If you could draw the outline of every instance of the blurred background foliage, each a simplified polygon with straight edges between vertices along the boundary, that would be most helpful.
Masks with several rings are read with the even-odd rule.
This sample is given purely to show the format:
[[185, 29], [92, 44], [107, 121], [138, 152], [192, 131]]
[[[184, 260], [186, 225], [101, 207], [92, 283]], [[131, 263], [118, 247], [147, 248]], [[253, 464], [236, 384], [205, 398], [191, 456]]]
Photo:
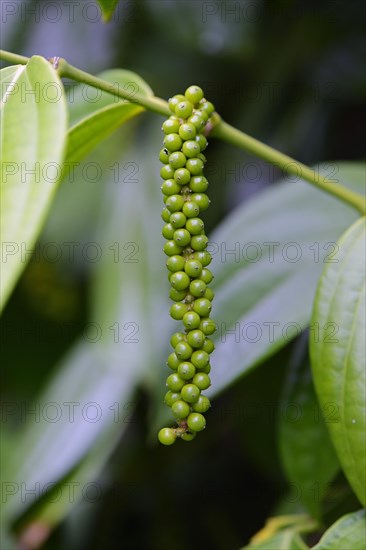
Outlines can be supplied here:
[[[2, 361], [3, 449], [5, 460], [20, 462], [24, 471], [32, 472], [32, 439], [19, 444], [20, 435], [35, 418], [23, 409], [33, 405], [57, 372], [68, 388], [74, 386], [73, 401], [83, 403], [97, 402], [107, 410], [117, 402], [119, 431], [87, 452], [87, 474], [78, 470], [80, 463], [61, 453], [68, 440], [53, 449], [52, 435], [42, 434], [47, 463], [65, 459], [60, 471], [80, 484], [96, 480], [99, 492], [96, 498], [63, 499], [28, 514], [21, 518], [31, 499], [10, 514], [27, 548], [78, 550], [108, 548], [179, 550], [202, 548], [226, 550], [242, 547], [274, 511], [303, 511], [299, 497], [289, 495], [276, 441], [284, 382], [290, 359], [303, 344], [298, 340], [288, 344], [216, 399], [208, 418], [208, 429], [190, 445], [179, 442], [171, 450], [156, 446], [154, 439], [165, 368], [160, 356], [153, 358], [148, 351], [168, 347], [158, 338], [169, 330], [163, 255], [137, 263], [111, 262], [117, 238], [125, 248], [118, 251], [125, 258], [137, 251], [133, 247], [150, 239], [160, 246], [160, 197], [148, 188], [159, 180], [150, 174], [160, 168], [155, 158], [160, 148], [160, 118], [147, 112], [121, 129], [85, 160], [84, 166], [95, 161], [101, 168], [101, 177], [86, 174], [82, 166], [75, 171], [75, 183], [63, 182], [36, 250], [2, 317]], [[363, 158], [365, 67], [365, 5], [362, 1], [340, 2], [262, 1], [219, 2], [155, 0], [122, 1], [108, 26], [102, 23], [90, 1], [75, 7], [73, 18], [64, 2], [26, 0], [12, 3], [18, 7], [15, 14], [2, 15], [2, 48], [25, 55], [62, 56], [74, 65], [94, 74], [110, 68], [126, 68], [142, 76], [159, 97], [168, 98], [193, 83], [200, 85], [225, 120], [307, 164], [336, 160], [357, 160]], [[211, 141], [207, 169], [211, 185], [211, 207], [204, 219], [209, 232], [236, 206], [273, 185], [281, 175], [276, 169], [225, 144]], [[326, 518], [336, 519], [341, 501], [348, 512], [358, 507], [343, 477], [338, 475], [331, 489], [343, 498], [326, 498]], [[113, 325], [117, 318], [124, 328], [124, 338], [133, 338], [134, 322], [149, 341], [143, 346], [113, 341]], [[109, 369], [103, 395], [91, 388], [89, 368], [98, 361]], [[128, 296], [144, 270], [144, 294], [136, 299]], [[113, 316], [106, 305], [123, 300], [124, 315]], [[126, 200], [133, 214], [125, 223], [118, 208]], [[94, 261], [90, 243], [98, 243], [104, 253]], [[80, 364], [78, 381], [67, 374], [71, 364]], [[103, 328], [97, 352], [94, 348], [95, 325]], [[60, 404], [70, 399], [59, 387]], [[65, 243], [77, 243], [73, 257]], [[129, 360], [134, 366], [133, 374], [125, 365]], [[80, 442], [88, 438], [79, 428]], [[70, 109], [78, 109], [69, 95]], [[39, 479], [30, 477], [29, 488]]]

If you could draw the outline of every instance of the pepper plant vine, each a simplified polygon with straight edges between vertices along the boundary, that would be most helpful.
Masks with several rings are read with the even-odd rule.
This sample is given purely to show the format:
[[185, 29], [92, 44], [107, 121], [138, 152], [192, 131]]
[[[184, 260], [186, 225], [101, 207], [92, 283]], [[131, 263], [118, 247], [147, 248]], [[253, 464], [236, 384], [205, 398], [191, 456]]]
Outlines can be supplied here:
[[[227, 123], [218, 114], [210, 111], [210, 117], [198, 136], [202, 144], [206, 138], [222, 140], [273, 164], [284, 173], [294, 175], [356, 210], [361, 217], [344, 233], [338, 243], [341, 249], [339, 263], [327, 265], [320, 279], [314, 303], [312, 320], [315, 324], [321, 320], [323, 326], [333, 321], [335, 312], [341, 329], [342, 339], [326, 347], [322, 341], [311, 340], [310, 348], [313, 376], [320, 405], [334, 401], [340, 404], [342, 412], [339, 421], [328, 428], [339, 460], [350, 485], [361, 503], [365, 505], [365, 456], [362, 435], [365, 425], [364, 405], [362, 387], [365, 377], [363, 362], [365, 353], [362, 343], [364, 313], [360, 307], [364, 293], [364, 252], [366, 204], [364, 196], [319, 174], [314, 170], [248, 135]], [[168, 239], [168, 267], [173, 297], [180, 300], [187, 287], [193, 285], [197, 300], [207, 300], [195, 309], [174, 307], [172, 316], [182, 321], [188, 331], [187, 336], [180, 332], [173, 335], [171, 342], [175, 350], [168, 360], [168, 365], [186, 376], [187, 384], [171, 378], [168, 384], [169, 394], [166, 401], [179, 421], [179, 427], [173, 432], [169, 427], [160, 431], [160, 442], [167, 444], [173, 443], [177, 435], [183, 439], [193, 439], [195, 432], [203, 430], [205, 423], [202, 413], [209, 408], [209, 399], [190, 394], [186, 400], [178, 399], [176, 393], [185, 387], [185, 393], [194, 392], [198, 385], [189, 383], [199, 374], [202, 388], [208, 385], [207, 357], [197, 358], [194, 373], [186, 360], [201, 349], [202, 335], [208, 336], [213, 329], [208, 320], [210, 309], [207, 304], [208, 298], [202, 297], [207, 291], [206, 285], [211, 281], [211, 275], [204, 262], [198, 266], [206, 241], [203, 237], [199, 209], [186, 216], [181, 203], [181, 208], [169, 210], [169, 218], [165, 211], [163, 235]], [[165, 134], [181, 136], [184, 143], [172, 144], [168, 155], [163, 148], [159, 158], [163, 163], [163, 190], [167, 204], [170, 196], [184, 196], [183, 191], [172, 193], [175, 185], [192, 185], [185, 195], [192, 192], [201, 194], [201, 205], [205, 202], [201, 172], [190, 172], [189, 181], [177, 182], [178, 176], [184, 177], [192, 141], [184, 128], [190, 115], [190, 108], [179, 117], [174, 105], [187, 100], [169, 102], [174, 106], [174, 116], [168, 102], [151, 94], [132, 93], [70, 65], [65, 59], [55, 57], [49, 60], [36, 56], [29, 58], [1, 50], [0, 59], [16, 66], [4, 69], [2, 112], [4, 128], [8, 129], [9, 119], [16, 120], [15, 107], [10, 104], [17, 92], [13, 76], [21, 74], [20, 66], [29, 67], [28, 81], [33, 82], [37, 75], [60, 86], [60, 78], [67, 78], [93, 87], [125, 101], [125, 104], [139, 109], [123, 115], [120, 124], [143, 109], [167, 117], [176, 131]], [[36, 213], [31, 235], [33, 242], [39, 234], [50, 201], [51, 195]], [[3, 307], [24, 266], [14, 262], [11, 267], [9, 288], [4, 294]], [[301, 531], [300, 518], [294, 531], [288, 522], [282, 525], [280, 535], [294, 537]], [[4, 152], [4, 175], [11, 166], [11, 153], [5, 146], [5, 131], [1, 146]], [[66, 137], [63, 143], [57, 141], [58, 159], [62, 163], [67, 145]], [[362, 529], [363, 514], [351, 514], [356, 530]], [[194, 275], [197, 268], [205, 271], [202, 285]], [[6, 182], [2, 180], [2, 193], [14, 193]], [[58, 113], [66, 136], [65, 113]], [[192, 222], [181, 225], [181, 213]], [[213, 350], [207, 338], [205, 354]], [[183, 265], [179, 258], [185, 254], [188, 261]], [[23, 224], [24, 212], [19, 215], [18, 223]], [[200, 101], [192, 101], [196, 109], [200, 108]], [[304, 522], [304, 533], [308, 528], [308, 517]], [[274, 533], [264, 532], [263, 536], [267, 539]], [[353, 281], [352, 293], [349, 288], [348, 279]], [[195, 244], [187, 254], [187, 247], [192, 244], [192, 238]], [[44, 146], [44, 158], [50, 153]], [[349, 541], [345, 539], [344, 547], [350, 547]], [[202, 145], [199, 152], [191, 150], [200, 155], [204, 149]], [[339, 525], [329, 529], [338, 532]], [[183, 239], [181, 248], [176, 242]], [[14, 197], [10, 197], [7, 204], [11, 204]], [[311, 523], [311, 528], [316, 529], [317, 524]], [[163, 145], [168, 146], [169, 138]], [[187, 343], [188, 334], [191, 342]]]
[[[322, 190], [334, 196], [353, 207], [362, 214], [366, 215], [366, 204], [363, 196], [353, 192], [317, 173], [309, 167], [250, 136], [225, 122], [217, 115], [211, 119], [211, 127], [207, 130], [207, 134], [232, 144], [272, 164], [283, 171], [283, 173], [293, 175], [303, 179]], [[71, 65], [63, 58], [54, 57], [49, 60], [59, 77], [69, 78], [77, 82], [86, 84], [106, 92], [112, 95], [136, 104], [158, 114], [170, 116], [170, 110], [167, 102], [160, 98], [154, 97], [143, 97], [138, 94], [131, 95], [119, 89], [114, 89], [113, 85], [79, 69]], [[30, 59], [4, 50], [0, 50], [0, 59], [10, 63], [24, 65], [28, 63]]]

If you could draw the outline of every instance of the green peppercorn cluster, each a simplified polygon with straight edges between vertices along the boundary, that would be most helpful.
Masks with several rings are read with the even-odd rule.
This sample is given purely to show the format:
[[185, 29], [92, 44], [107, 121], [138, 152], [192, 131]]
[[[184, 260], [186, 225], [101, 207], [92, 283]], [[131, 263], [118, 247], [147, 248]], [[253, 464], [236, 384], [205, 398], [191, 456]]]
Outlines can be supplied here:
[[167, 256], [168, 278], [171, 286], [170, 297], [173, 301], [170, 311], [171, 318], [183, 322], [184, 331], [173, 334], [170, 341], [173, 351], [168, 358], [167, 365], [173, 371], [168, 377], [166, 383], [168, 390], [165, 396], [165, 402], [173, 411], [178, 427], [161, 429], [158, 436], [161, 444], [172, 445], [178, 436], [185, 440], [192, 440], [206, 425], [204, 414], [210, 407], [210, 400], [201, 393], [210, 386], [210, 355], [215, 347], [209, 336], [215, 332], [216, 326], [210, 316], [214, 294], [209, 285], [214, 277], [208, 267], [212, 259], [210, 253], [206, 250], [208, 241], [200, 214], [208, 208], [210, 202], [206, 192], [209, 183], [203, 174], [206, 159], [203, 153], [207, 146], [206, 132], [215, 106], [204, 98], [203, 91], [197, 86], [190, 86], [183, 95], [177, 95], [169, 100], [169, 107], [173, 114], [163, 123], [164, 141], [159, 157], [163, 165], [160, 172], [163, 182], [161, 186], [165, 205], [161, 216], [165, 223], [162, 233], [166, 240], [164, 251]]

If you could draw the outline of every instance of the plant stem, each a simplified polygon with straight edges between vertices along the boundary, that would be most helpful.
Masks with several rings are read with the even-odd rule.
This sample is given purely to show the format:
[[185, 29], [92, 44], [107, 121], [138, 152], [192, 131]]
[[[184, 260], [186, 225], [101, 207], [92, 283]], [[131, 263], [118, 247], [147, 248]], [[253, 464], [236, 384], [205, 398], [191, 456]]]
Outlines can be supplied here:
[[[225, 122], [217, 114], [210, 131], [210, 135], [234, 145], [272, 164], [287, 173], [305, 180], [323, 191], [336, 197], [356, 209], [362, 214], [366, 214], [366, 204], [365, 197], [346, 188], [319, 174], [312, 169], [237, 129]], [[160, 98], [153, 96], [145, 97], [137, 94], [131, 98], [129, 93], [110, 83], [74, 67], [61, 57], [54, 66], [60, 77], [66, 77], [84, 83], [133, 103], [138, 104], [149, 110], [164, 116], [170, 116], [171, 113], [167, 102]], [[28, 64], [29, 58], [5, 51], [0, 49], [0, 58], [14, 64]]]
[[366, 214], [366, 204], [365, 197], [348, 189], [321, 175], [309, 167], [248, 135], [225, 122], [221, 119], [214, 128], [211, 135], [238, 147], [268, 162], [284, 171], [284, 173], [293, 175], [305, 180], [323, 191], [328, 193], [338, 198], [356, 209], [362, 214]]
[[30, 58], [26, 57], [3, 50], [0, 50], [0, 59], [8, 62], [14, 64], [21, 64], [23, 65], [28, 63], [29, 59]]
[[[149, 110], [168, 117], [172, 114], [168, 106], [167, 102], [160, 98], [152, 96], [142, 96], [135, 94], [132, 98], [130, 92], [124, 90], [119, 86], [98, 78], [71, 65], [63, 58], [53, 58], [49, 61], [53, 62], [57, 59], [57, 63], [55, 65], [55, 69], [60, 77], [64, 77], [69, 78], [78, 82], [84, 83], [133, 103], [139, 104]], [[17, 55], [0, 49], [0, 58], [11, 63], [20, 64], [27, 64], [30, 59], [26, 57]]]
[[152, 96], [141, 96], [136, 94], [132, 97], [128, 91], [124, 91], [121, 87], [113, 85], [109, 82], [105, 81], [76, 68], [68, 64], [64, 59], [60, 59], [57, 70], [60, 77], [66, 77], [89, 85], [118, 97], [128, 100], [129, 102], [138, 104], [149, 110], [165, 116], [169, 116], [172, 114], [168, 106], [167, 102], [160, 98]]

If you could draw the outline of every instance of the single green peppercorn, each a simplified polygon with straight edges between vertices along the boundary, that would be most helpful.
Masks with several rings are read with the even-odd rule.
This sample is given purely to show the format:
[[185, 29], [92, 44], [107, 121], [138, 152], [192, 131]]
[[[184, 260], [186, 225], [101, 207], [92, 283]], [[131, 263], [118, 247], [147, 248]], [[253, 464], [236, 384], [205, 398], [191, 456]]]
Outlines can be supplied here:
[[166, 384], [169, 390], [174, 392], [178, 392], [179, 391], [184, 387], [185, 383], [185, 382], [177, 373], [173, 373], [167, 377]]
[[206, 290], [206, 285], [203, 281], [199, 279], [195, 279], [190, 283], [189, 287], [189, 291], [194, 297], [198, 298], [203, 297], [204, 294]]
[[178, 151], [181, 149], [182, 145], [182, 141], [179, 135], [175, 133], [171, 133], [173, 134], [168, 134], [164, 139], [163, 143], [166, 148], [171, 152]]
[[168, 223], [164, 225], [162, 232], [162, 234], [165, 239], [172, 240], [173, 238], [174, 233], [175, 229], [170, 223]]
[[190, 283], [190, 279], [188, 275], [183, 271], [178, 271], [173, 273], [170, 279], [170, 284], [171, 282], [172, 287], [179, 291], [184, 290], [189, 287]]
[[213, 301], [215, 295], [211, 288], [206, 288], [205, 295], [204, 293], [203, 297], [211, 301]]
[[196, 176], [202, 174], [204, 166], [204, 165], [201, 159], [197, 158], [189, 158], [186, 163], [186, 167], [193, 176]]
[[209, 119], [209, 115], [203, 110], [200, 109], [202, 108], [198, 108], [195, 112], [196, 113], [203, 119], [205, 124], [208, 120]]
[[210, 354], [214, 351], [215, 347], [215, 346], [212, 340], [211, 339], [206, 337], [205, 341], [202, 347], [202, 350], [209, 354]]
[[191, 413], [188, 417], [187, 422], [189, 429], [193, 432], [197, 432], [201, 431], [205, 428], [206, 424], [206, 421], [204, 416], [200, 413]]
[[192, 236], [193, 235], [199, 235], [203, 232], [204, 228], [204, 222], [199, 218], [191, 218], [187, 220], [186, 224], [186, 228]]
[[189, 312], [185, 313], [182, 320], [183, 320], [184, 327], [189, 330], [195, 329], [199, 327], [201, 322], [201, 318], [196, 312], [192, 311], [187, 311]]
[[187, 417], [190, 413], [190, 407], [186, 402], [182, 400], [179, 400], [172, 404], [172, 411], [175, 417], [179, 419], [183, 419]]
[[200, 330], [206, 335], [212, 335], [217, 329], [216, 323], [211, 319], [208, 317], [206, 317], [201, 319], [200, 326]]
[[159, 155], [159, 159], [162, 163], [167, 164], [169, 161], [169, 151], [165, 148], [164, 148], [160, 151]]
[[204, 112], [210, 115], [214, 112], [215, 108], [213, 104], [212, 103], [208, 101], [205, 101], [200, 104], [200, 109], [201, 113]]
[[199, 86], [193, 85], [186, 89], [185, 94], [184, 94], [188, 101], [190, 101], [194, 106], [198, 103], [203, 99], [204, 95], [203, 91]]
[[[183, 207], [184, 204], [185, 206], [184, 200], [182, 196], [178, 194], [170, 196], [169, 196], [166, 202], [166, 206], [169, 211], [173, 213], [176, 212], [181, 211]], [[173, 226], [175, 224], [170, 220]]]
[[211, 405], [210, 400], [205, 396], [201, 394], [197, 402], [192, 405], [193, 411], [201, 413], [204, 413], [208, 411]]
[[180, 192], [180, 187], [177, 182], [173, 179], [166, 179], [161, 186], [161, 189], [164, 194], [168, 196], [174, 195]]
[[195, 139], [199, 145], [201, 153], [202, 152], [207, 148], [207, 141], [206, 137], [202, 134], [197, 134], [199, 135], [196, 135]]
[[186, 100], [184, 100], [180, 102], [175, 106], [175, 114], [180, 117], [184, 119], [186, 119], [191, 116], [191, 115], [193, 111], [193, 107], [192, 103]]
[[182, 361], [188, 360], [191, 357], [193, 350], [190, 344], [187, 342], [182, 341], [177, 344], [175, 348], [175, 352], [178, 358]]
[[161, 214], [161, 216], [164, 222], [167, 223], [170, 221], [171, 212], [166, 208], [164, 208]]
[[168, 269], [172, 272], [182, 271], [185, 267], [186, 262], [184, 258], [180, 255], [176, 255], [169, 257], [169, 258], [166, 263]]
[[173, 319], [178, 320], [182, 320], [184, 315], [188, 310], [188, 306], [184, 303], [178, 302], [174, 304], [173, 304], [170, 309], [170, 314]]
[[184, 167], [186, 163], [186, 157], [182, 152], [178, 151], [175, 152], [170, 154], [169, 159], [169, 165], [175, 170]]
[[197, 133], [196, 128], [193, 124], [188, 122], [181, 125], [179, 129], [179, 135], [183, 141], [188, 140], [195, 139]]
[[188, 218], [197, 217], [200, 211], [199, 206], [195, 203], [191, 201], [186, 201], [183, 206], [182, 209], [184, 215]]
[[189, 116], [188, 123], [192, 123], [199, 132], [205, 125], [205, 120], [203, 116], [202, 116], [197, 112], [190, 117]]
[[175, 119], [169, 118], [163, 123], [162, 128], [162, 129], [165, 134], [178, 133], [179, 129], [179, 121]]
[[174, 352], [169, 355], [167, 362], [168, 367], [172, 369], [173, 370], [177, 370], [178, 367], [181, 361], [178, 358], [175, 352]]
[[[191, 195], [191, 200], [199, 206], [200, 211], [204, 211], [205, 210], [209, 207], [210, 201], [207, 195], [203, 193], [195, 193]], [[188, 163], [190, 161], [187, 161], [187, 165]]]
[[198, 142], [195, 140], [189, 140], [184, 142], [182, 146], [182, 150], [186, 158], [192, 158], [197, 157], [197, 156], [201, 151]]
[[198, 313], [201, 317], [205, 317], [209, 316], [209, 314], [212, 308], [212, 305], [210, 301], [204, 298], [199, 298], [194, 302], [193, 309], [196, 313]]
[[174, 171], [174, 180], [181, 186], [188, 184], [190, 180], [191, 176], [190, 171], [185, 168], [180, 168]]
[[178, 255], [182, 252], [183, 248], [177, 245], [174, 240], [170, 240], [165, 243], [163, 249], [164, 253], [168, 256]]
[[197, 350], [192, 353], [191, 357], [191, 361], [194, 366], [199, 369], [203, 368], [209, 364], [209, 357], [208, 353], [203, 350]]
[[195, 329], [197, 330], [192, 330], [188, 332], [187, 337], [187, 341], [192, 348], [201, 348], [205, 339], [205, 337], [204, 333], [200, 330]]
[[208, 180], [202, 175], [198, 176], [193, 176], [190, 181], [189, 185], [191, 189], [194, 193], [204, 193], [208, 188], [208, 184], [209, 186]]
[[206, 235], [202, 234], [203, 235], [196, 235], [192, 236], [190, 244], [191, 248], [196, 251], [202, 251], [206, 248], [208, 243], [208, 239]]
[[196, 373], [192, 381], [201, 391], [206, 389], [211, 385], [211, 381], [209, 376], [202, 372], [198, 372], [200, 373]]
[[169, 428], [163, 428], [159, 431], [158, 436], [158, 438], [161, 444], [168, 446], [173, 444], [175, 441], [177, 436], [173, 429]]
[[191, 277], [200, 277], [200, 276], [202, 272], [202, 263], [197, 260], [196, 260], [190, 259], [192, 260], [187, 260], [184, 266], [184, 269], [187, 274]]
[[196, 385], [192, 384], [185, 384], [182, 388], [181, 394], [181, 398], [185, 401], [190, 404], [192, 403], [196, 403], [198, 400], [200, 395], [200, 391], [198, 387]]
[[169, 292], [169, 298], [176, 302], [180, 302], [184, 300], [185, 299], [187, 294], [187, 290], [178, 290], [174, 288], [171, 288]]
[[177, 229], [174, 233], [174, 234], [173, 238], [177, 245], [180, 246], [184, 247], [189, 245], [191, 241], [191, 236], [190, 232], [186, 229], [180, 228], [182, 229]]
[[174, 169], [169, 164], [165, 164], [160, 170], [160, 175], [164, 180], [173, 179], [174, 177]]
[[180, 377], [185, 380], [191, 380], [194, 376], [196, 372], [196, 370], [192, 363], [187, 361], [183, 361], [185, 362], [181, 362], [177, 371]]
[[186, 224], [187, 219], [183, 212], [173, 212], [175, 213], [171, 214], [169, 220], [173, 227], [176, 229], [184, 227]]
[[213, 279], [213, 275], [211, 271], [207, 268], [203, 268], [201, 273], [200, 278], [207, 284], [209, 284]]

